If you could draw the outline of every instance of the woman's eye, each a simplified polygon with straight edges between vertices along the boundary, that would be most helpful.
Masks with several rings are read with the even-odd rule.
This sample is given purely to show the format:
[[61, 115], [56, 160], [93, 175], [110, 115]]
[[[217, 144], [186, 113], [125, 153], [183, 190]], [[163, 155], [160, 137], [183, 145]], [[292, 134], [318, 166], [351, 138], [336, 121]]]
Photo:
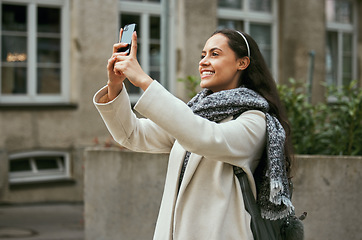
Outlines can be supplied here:
[[214, 52], [213, 51], [212, 56], [218, 56], [220, 55], [216, 52]]
[[205, 55], [201, 55], [200, 57], [201, 59], [205, 58]]

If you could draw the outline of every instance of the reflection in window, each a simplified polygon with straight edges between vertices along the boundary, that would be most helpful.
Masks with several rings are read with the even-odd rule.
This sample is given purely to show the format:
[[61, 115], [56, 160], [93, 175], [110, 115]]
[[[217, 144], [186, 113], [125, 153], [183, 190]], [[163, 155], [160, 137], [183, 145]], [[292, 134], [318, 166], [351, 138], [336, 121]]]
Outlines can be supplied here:
[[338, 86], [337, 82], [338, 74], [337, 76], [338, 69], [337, 65], [338, 59], [338, 43], [337, 36], [338, 36], [336, 32], [328, 32], [327, 34], [327, 38], [326, 59], [326, 72], [327, 84], [329, 85], [333, 85]]
[[235, 29], [240, 31], [244, 31], [244, 22], [242, 21], [231, 20], [223, 19], [219, 19], [218, 26], [218, 28], [222, 29], [224, 28], [231, 29]]
[[270, 25], [256, 24], [250, 24], [250, 34], [257, 43], [262, 54], [269, 68], [271, 68], [272, 56], [271, 32], [271, 27]]
[[352, 70], [352, 34], [343, 34], [343, 38], [342, 57], [343, 64], [342, 71], [342, 84], [344, 85], [348, 85], [351, 81], [353, 77]]
[[326, 0], [326, 13], [327, 21], [330, 22], [334, 22], [350, 24], [352, 23], [352, 16], [353, 18], [352, 11], [352, 4], [350, 1], [344, 0]]
[[255, 11], [267, 12], [271, 12], [271, 0], [252, 0], [250, 1], [249, 2], [249, 9]]

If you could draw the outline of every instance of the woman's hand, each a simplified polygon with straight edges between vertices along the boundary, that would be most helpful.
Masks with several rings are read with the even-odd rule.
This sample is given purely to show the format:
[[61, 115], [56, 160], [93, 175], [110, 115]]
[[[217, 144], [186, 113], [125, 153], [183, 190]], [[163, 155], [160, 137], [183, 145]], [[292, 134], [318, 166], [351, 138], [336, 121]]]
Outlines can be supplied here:
[[[134, 86], [142, 88], [144, 90], [146, 90], [148, 86], [153, 82], [152, 78], [147, 75], [142, 69], [138, 62], [137, 57], [137, 35], [135, 31], [132, 36], [132, 41], [130, 54], [127, 56], [123, 53], [113, 53], [115, 60], [110, 60], [109, 65], [114, 65], [114, 75], [112, 73], [112, 77], [115, 75], [121, 79], [127, 78]], [[122, 46], [116, 44], [118, 48]]]
[[[114, 66], [116, 62], [117, 58], [117, 55], [126, 55], [126, 53], [118, 52], [118, 49], [123, 47], [127, 47], [128, 44], [124, 43], [117, 43], [113, 45], [113, 52], [112, 56], [108, 61], [107, 67], [108, 77], [108, 84], [107, 82], [108, 88], [108, 93], [105, 99], [104, 98], [104, 102], [107, 102], [112, 100], [117, 97], [122, 90], [123, 86], [123, 82], [126, 78], [122, 72], [115, 72], [114, 70]], [[123, 32], [123, 29], [121, 27], [120, 34], [120, 40]]]

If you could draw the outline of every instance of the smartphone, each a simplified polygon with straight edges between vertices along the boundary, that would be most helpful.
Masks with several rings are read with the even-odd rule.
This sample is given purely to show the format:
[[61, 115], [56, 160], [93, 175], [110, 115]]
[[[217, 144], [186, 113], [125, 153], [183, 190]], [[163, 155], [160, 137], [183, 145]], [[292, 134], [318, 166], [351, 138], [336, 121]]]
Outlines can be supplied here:
[[133, 24], [129, 24], [124, 26], [123, 29], [123, 31], [120, 42], [124, 43], [128, 43], [128, 45], [127, 47], [123, 47], [118, 49], [118, 52], [126, 52], [128, 56], [129, 54], [131, 49], [132, 37], [133, 32], [135, 31], [136, 25], [134, 22]]

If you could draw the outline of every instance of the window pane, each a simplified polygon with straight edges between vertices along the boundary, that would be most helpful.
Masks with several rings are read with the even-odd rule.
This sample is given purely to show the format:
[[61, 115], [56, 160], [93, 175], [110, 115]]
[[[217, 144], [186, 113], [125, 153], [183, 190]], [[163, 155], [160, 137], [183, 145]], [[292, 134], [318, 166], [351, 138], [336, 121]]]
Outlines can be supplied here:
[[351, 2], [346, 0], [326, 0], [326, 13], [327, 21], [330, 22], [335, 22], [351, 24], [352, 22], [352, 14], [353, 10]]
[[159, 67], [160, 65], [160, 44], [151, 44], [150, 47], [150, 64], [151, 66], [155, 66]]
[[10, 172], [30, 171], [32, 171], [29, 159], [18, 159], [16, 160], [12, 160], [11, 159], [9, 169], [10, 167]]
[[257, 43], [262, 54], [269, 68], [271, 68], [271, 49], [272, 51], [271, 42], [271, 27], [270, 25], [250, 24], [250, 34]]
[[60, 39], [44, 38], [38, 38], [38, 40], [37, 59], [38, 63], [60, 63], [60, 57], [61, 53], [60, 46]]
[[257, 11], [267, 12], [271, 12], [271, 0], [253, 0], [249, 1], [249, 6], [250, 10]]
[[160, 79], [160, 71], [151, 71], [150, 76], [151, 78], [159, 81]]
[[218, 0], [218, 7], [231, 8], [235, 8], [240, 9], [242, 8], [242, 4], [243, 0]]
[[[58, 167], [62, 167], [62, 166], [58, 166], [58, 158], [56, 157], [38, 157], [35, 159], [35, 163], [38, 170], [49, 170], [54, 169], [58, 170], [60, 168]], [[60, 159], [63, 161], [63, 158]]]
[[343, 78], [342, 80], [344, 85], [348, 85], [352, 79], [352, 35], [350, 34], [343, 34]]
[[2, 7], [2, 30], [9, 31], [25, 31], [27, 30], [27, 26], [26, 22], [27, 18], [27, 10], [26, 6], [16, 5], [11, 5], [3, 4]]
[[156, 39], [160, 39], [161, 34], [160, 33], [161, 29], [160, 28], [161, 24], [160, 23], [160, 17], [150, 17], [150, 33], [151, 33], [150, 37], [152, 40]]
[[59, 94], [61, 91], [60, 73], [60, 69], [58, 68], [38, 68], [37, 73], [38, 78], [37, 85], [37, 93], [40, 94]]
[[327, 84], [330, 85], [336, 85], [337, 87], [337, 73], [338, 55], [337, 57], [338, 49], [338, 36], [336, 32], [328, 32], [327, 35], [327, 39], [326, 60], [326, 66]]
[[244, 31], [244, 27], [243, 21], [239, 21], [223, 19], [219, 19], [218, 24], [218, 28], [221, 29], [226, 28], [231, 29], [235, 29], [240, 31]]
[[27, 83], [26, 79], [27, 73], [27, 68], [25, 67], [2, 67], [1, 76], [1, 93], [4, 94], [26, 94], [27, 90]]
[[27, 60], [27, 38], [25, 37], [7, 36], [3, 36], [2, 39], [2, 59], [1, 57], [2, 62], [26, 62]]
[[38, 24], [38, 32], [56, 33], [60, 33], [61, 28], [60, 19], [60, 9], [56, 8], [52, 8], [38, 7], [38, 20], [37, 18]]

